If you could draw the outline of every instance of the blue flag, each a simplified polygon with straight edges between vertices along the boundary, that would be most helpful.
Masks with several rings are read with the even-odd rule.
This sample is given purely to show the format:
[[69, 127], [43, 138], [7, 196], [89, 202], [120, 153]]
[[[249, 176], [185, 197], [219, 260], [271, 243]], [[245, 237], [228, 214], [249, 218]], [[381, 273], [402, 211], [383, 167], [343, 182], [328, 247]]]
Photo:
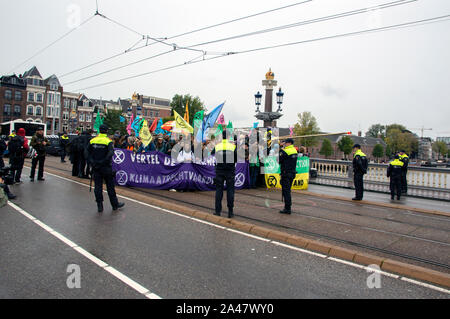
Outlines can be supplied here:
[[125, 122], [125, 118], [122, 116], [120, 116], [120, 123], [121, 123]]
[[139, 136], [139, 132], [141, 128], [141, 120], [139, 116], [138, 115], [131, 125], [131, 128], [135, 131], [136, 135], [137, 138]]
[[160, 118], [157, 124], [157, 127], [154, 132], [156, 134], [163, 134], [164, 132], [165, 131], [161, 128], [163, 124], [163, 120]]
[[204, 142], [206, 139], [209, 128], [215, 127], [214, 126], [221, 112], [224, 105], [224, 103], [222, 103], [213, 110], [207, 115], [203, 118], [202, 126], [201, 127], [198, 131], [196, 136], [196, 140], [199, 141]]
[[256, 129], [257, 128], [259, 123], [258, 122], [254, 122], [253, 124], [253, 128]]

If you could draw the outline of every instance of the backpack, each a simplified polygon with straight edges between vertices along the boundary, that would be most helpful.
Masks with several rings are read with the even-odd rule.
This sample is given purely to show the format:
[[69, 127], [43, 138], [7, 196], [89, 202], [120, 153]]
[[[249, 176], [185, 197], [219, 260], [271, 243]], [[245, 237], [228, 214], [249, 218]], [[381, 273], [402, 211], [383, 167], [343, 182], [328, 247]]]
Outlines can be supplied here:
[[24, 142], [23, 138], [19, 136], [15, 136], [15, 137], [11, 139], [11, 140], [8, 144], [8, 148], [10, 156], [21, 156], [21, 152], [23, 152], [23, 146]]

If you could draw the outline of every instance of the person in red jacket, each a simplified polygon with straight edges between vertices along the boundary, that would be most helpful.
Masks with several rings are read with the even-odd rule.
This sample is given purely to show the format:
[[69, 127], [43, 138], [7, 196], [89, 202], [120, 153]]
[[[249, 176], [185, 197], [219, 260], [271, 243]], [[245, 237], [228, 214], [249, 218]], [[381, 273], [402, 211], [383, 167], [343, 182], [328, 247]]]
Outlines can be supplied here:
[[17, 130], [17, 135], [15, 136], [9, 141], [8, 146], [10, 157], [11, 173], [14, 178], [15, 183], [21, 183], [21, 175], [24, 164], [25, 157], [29, 150], [28, 141], [25, 137], [25, 129], [21, 128]]

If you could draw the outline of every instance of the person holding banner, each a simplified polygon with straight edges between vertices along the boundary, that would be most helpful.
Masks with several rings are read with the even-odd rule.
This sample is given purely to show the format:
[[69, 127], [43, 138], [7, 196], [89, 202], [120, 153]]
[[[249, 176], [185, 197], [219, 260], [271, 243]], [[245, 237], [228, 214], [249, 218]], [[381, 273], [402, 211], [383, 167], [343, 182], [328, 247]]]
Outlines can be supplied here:
[[294, 142], [292, 138], [287, 138], [282, 144], [283, 148], [279, 151], [279, 161], [281, 174], [281, 178], [280, 182], [282, 187], [282, 199], [284, 199], [285, 206], [283, 210], [279, 211], [279, 213], [284, 214], [291, 214], [292, 199], [291, 198], [291, 189], [293, 181], [296, 175], [296, 169], [298, 154], [297, 149], [293, 146]]
[[227, 196], [228, 218], [232, 218], [234, 215], [233, 211], [234, 205], [235, 179], [235, 165], [237, 162], [237, 154], [236, 145], [230, 142], [227, 138], [227, 129], [222, 132], [223, 140], [217, 144], [211, 154], [215, 154], [216, 160], [216, 167], [215, 171], [216, 175], [215, 180], [216, 187], [215, 204], [215, 211], [214, 215], [220, 216], [222, 209], [222, 203], [224, 184], [226, 180], [227, 192]]
[[92, 175], [95, 185], [94, 191], [98, 209], [98, 213], [103, 212], [103, 180], [105, 180], [107, 191], [113, 210], [123, 207], [124, 203], [119, 202], [115, 191], [115, 187], [111, 161], [114, 154], [113, 141], [107, 137], [108, 126], [102, 124], [99, 128], [100, 135], [90, 140], [89, 144], [85, 151], [85, 155], [92, 167]]

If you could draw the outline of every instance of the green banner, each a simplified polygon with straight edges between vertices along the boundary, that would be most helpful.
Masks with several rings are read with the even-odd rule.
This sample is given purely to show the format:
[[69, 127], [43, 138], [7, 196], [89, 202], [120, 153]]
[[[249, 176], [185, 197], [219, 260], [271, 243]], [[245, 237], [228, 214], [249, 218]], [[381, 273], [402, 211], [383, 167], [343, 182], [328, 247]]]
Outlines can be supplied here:
[[[276, 156], [270, 156], [265, 159], [264, 166], [264, 170], [265, 174], [280, 174], [280, 167]], [[309, 173], [309, 157], [303, 156], [302, 157], [298, 157], [296, 168], [297, 174], [308, 173]]]

